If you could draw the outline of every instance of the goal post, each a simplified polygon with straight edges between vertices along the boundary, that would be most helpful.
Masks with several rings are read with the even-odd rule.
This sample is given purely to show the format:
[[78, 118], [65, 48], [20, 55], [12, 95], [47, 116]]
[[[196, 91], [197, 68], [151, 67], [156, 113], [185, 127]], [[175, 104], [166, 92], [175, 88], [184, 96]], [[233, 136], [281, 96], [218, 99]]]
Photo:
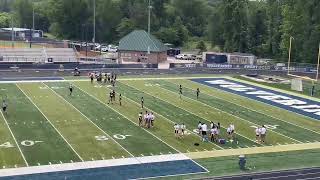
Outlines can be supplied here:
[[296, 91], [303, 92], [303, 81], [310, 81], [312, 84], [312, 86], [310, 90], [310, 95], [313, 96], [314, 96], [316, 89], [315, 84], [317, 84], [319, 76], [320, 60], [320, 44], [319, 42], [318, 53], [316, 68], [315, 73], [314, 79], [308, 76], [302, 76], [296, 75], [291, 72], [291, 58], [292, 40], [295, 38], [291, 37], [290, 36], [290, 41], [288, 58], [287, 71], [287, 75], [288, 77], [292, 77], [291, 84], [291, 89]]
[[291, 89], [295, 91], [302, 92], [303, 92], [303, 88], [302, 79], [300, 78], [293, 78], [291, 81]]

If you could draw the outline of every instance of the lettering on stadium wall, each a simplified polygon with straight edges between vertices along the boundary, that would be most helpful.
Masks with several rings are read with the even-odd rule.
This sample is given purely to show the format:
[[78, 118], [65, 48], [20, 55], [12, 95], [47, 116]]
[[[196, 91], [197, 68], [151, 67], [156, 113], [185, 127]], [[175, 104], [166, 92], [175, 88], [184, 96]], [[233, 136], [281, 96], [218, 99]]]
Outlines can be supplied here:
[[232, 93], [243, 96], [269, 104], [286, 110], [290, 111], [316, 119], [320, 121], [320, 102], [313, 101], [308, 99], [279, 92], [251, 85], [246, 84], [231, 80], [222, 78], [212, 78], [208, 79], [193, 79], [193, 81], [210, 86], [216, 88]]

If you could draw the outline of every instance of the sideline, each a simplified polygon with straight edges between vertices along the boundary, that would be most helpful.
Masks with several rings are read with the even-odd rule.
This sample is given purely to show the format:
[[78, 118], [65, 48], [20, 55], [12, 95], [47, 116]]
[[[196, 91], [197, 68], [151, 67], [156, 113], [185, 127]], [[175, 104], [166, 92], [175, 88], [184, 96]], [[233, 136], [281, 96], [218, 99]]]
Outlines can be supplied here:
[[191, 158], [192, 159], [201, 159], [205, 158], [222, 157], [229, 156], [248, 155], [253, 154], [272, 153], [283, 152], [294, 151], [305, 150], [320, 149], [320, 143], [318, 142], [316, 143], [295, 144], [286, 145], [270, 146], [259, 147], [247, 148], [236, 149], [220, 150], [211, 151], [197, 152], [186, 153], [185, 155]]

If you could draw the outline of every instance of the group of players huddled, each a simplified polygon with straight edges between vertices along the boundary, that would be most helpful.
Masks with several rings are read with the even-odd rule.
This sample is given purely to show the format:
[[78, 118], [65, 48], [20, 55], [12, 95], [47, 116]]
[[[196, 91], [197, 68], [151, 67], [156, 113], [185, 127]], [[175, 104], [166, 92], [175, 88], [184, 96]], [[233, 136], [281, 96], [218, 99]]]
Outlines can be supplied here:
[[154, 116], [153, 112], [151, 112], [145, 111], [145, 113], [144, 115], [141, 111], [139, 114], [139, 119], [138, 117], [139, 122], [139, 126], [142, 127], [144, 127], [149, 128], [154, 127], [155, 118], [155, 114]]

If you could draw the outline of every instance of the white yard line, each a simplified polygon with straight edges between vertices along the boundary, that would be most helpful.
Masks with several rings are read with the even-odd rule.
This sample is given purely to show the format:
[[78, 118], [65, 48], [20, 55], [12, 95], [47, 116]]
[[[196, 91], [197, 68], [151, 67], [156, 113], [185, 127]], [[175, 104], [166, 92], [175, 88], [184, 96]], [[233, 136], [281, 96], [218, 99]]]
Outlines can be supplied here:
[[27, 167], [28, 166], [29, 166], [28, 162], [27, 162], [25, 157], [19, 145], [19, 144], [16, 139], [7, 121], [3, 113], [2, 114], [2, 110], [0, 110], [0, 112], [9, 130], [13, 138], [13, 139], [15, 142], [19, 150], [19, 152], [20, 152], [23, 159]]
[[125, 158], [106, 160], [92, 161], [82, 162], [70, 163], [51, 165], [37, 166], [17, 168], [7, 169], [0, 170], [0, 177], [5, 177], [34, 174], [44, 173], [69, 171], [86, 169], [101, 168], [112, 167], [126, 165], [133, 165], [153, 163], [164, 162], [176, 161], [185, 160], [191, 160], [183, 154], [171, 154], [169, 155], [161, 155], [153, 156], [137, 157]]
[[131, 156], [133, 157], [135, 156], [131, 153], [119, 143], [116, 141], [108, 134], [97, 125], [85, 115], [72, 104], [52, 89], [47, 85], [48, 84], [42, 83], [47, 87], [49, 88], [47, 89], [50, 89], [53, 93], [64, 101], [70, 106], [72, 107], [77, 111], [91, 123], [103, 133], [111, 139], [124, 150]]
[[[210, 107], [208, 108], [212, 108], [216, 110], [227, 114], [234, 117], [242, 120], [248, 122], [248, 123], [253, 125], [258, 126], [258, 125], [250, 121], [249, 121], [237, 116], [224, 111], [216, 108], [212, 106], [211, 106], [199, 101], [197, 101], [184, 95], [183, 96], [183, 97], [187, 97], [186, 98], [191, 100], [192, 101], [197, 102], [204, 105], [205, 106]], [[276, 132], [270, 129], [267, 129], [270, 131], [280, 135], [281, 136], [285, 137], [294, 141], [301, 143], [304, 143], [300, 141], [290, 137], [282, 134], [278, 132]], [[175, 92], [172, 91], [161, 87], [158, 87], [168, 92], [168, 93], [172, 93], [171, 94]]]
[[[212, 122], [206, 118], [198, 116], [198, 115], [192, 112], [190, 112], [187, 110], [181, 107], [171, 103], [165, 100], [163, 100], [163, 99], [150, 94], [151, 93], [149, 93], [145, 91], [143, 91], [144, 93], [149, 95], [157, 99], [159, 99], [163, 101], [167, 102], [167, 103], [172, 105], [183, 110], [192, 114], [196, 116], [206, 120], [208, 122]], [[256, 143], [256, 142], [247, 137], [242, 135], [238, 133], [235, 134], [238, 134], [240, 136], [244, 137], [244, 138], [249, 140], [255, 143]], [[126, 85], [130, 86], [130, 87], [134, 88], [134, 87], [126, 83]], [[221, 127], [226, 129], [225, 127], [221, 126]], [[167, 91], [169, 90], [163, 89]]]
[[[98, 101], [108, 107], [122, 116], [135, 125], [138, 126], [137, 124], [130, 120], [131, 119], [127, 117], [123, 114], [113, 108], [107, 104], [103, 102], [99, 99], [83, 90], [78, 86], [76, 84], [75, 86], [85, 93]], [[178, 150], [161, 139], [149, 131], [143, 128], [142, 129], [157, 139], [165, 144], [169, 147], [170, 147], [177, 152], [181, 153], [179, 154], [184, 154]], [[189, 159], [199, 166], [204, 169], [208, 172], [210, 172], [207, 169], [198, 163], [191, 159]]]
[[[155, 114], [160, 116], [173, 124], [175, 124], [175, 122], [174, 122], [160, 114], [159, 114], [154, 111], [152, 111], [156, 113]], [[186, 131], [187, 129], [189, 133], [190, 132], [195, 135], [196, 135], [197, 139], [199, 137], [198, 134], [197, 134], [191, 130], [187, 128]], [[126, 99], [127, 99], [132, 102], [138, 105], [139, 107], [140, 105], [140, 104], [136, 102], [131, 99], [126, 97]], [[220, 148], [221, 149], [225, 149], [220, 146], [209, 141], [209, 142], [215, 146]], [[149, 106], [145, 106], [145, 109], [149, 110], [150, 112], [151, 110], [150, 108], [146, 108]], [[139, 90], [133, 87], [131, 87], [137, 90]]]
[[53, 124], [49, 119], [41, 110], [32, 100], [22, 89], [22, 87], [21, 89], [17, 83], [16, 85], [20, 90], [29, 100], [38, 110], [45, 118], [51, 125], [56, 131], [63, 139], [69, 146], [78, 157], [81, 161], [85, 161], [82, 158], [72, 146], [61, 133]]
[[[265, 112], [260, 111], [252, 109], [251, 109], [248, 107], [238, 104], [235, 103], [231, 101], [224, 99], [221, 98], [217, 96], [214, 96], [208, 93], [208, 92], [204, 92], [202, 93], [212, 97], [228, 102], [241, 107], [245, 108], [245, 109], [253, 111], [270, 117], [278, 120], [292, 125], [298, 127], [312, 132], [318, 134], [320, 134], [320, 132], [317, 132], [313, 130], [307, 128], [290, 122], [284, 120], [273, 116], [265, 113]], [[239, 97], [243, 97], [247, 99], [251, 100], [251, 99], [244, 96], [241, 96]], [[190, 90], [193, 90], [189, 87], [184, 87]], [[232, 95], [236, 95], [237, 94], [231, 93]], [[176, 84], [178, 83], [172, 82], [170, 82]], [[217, 89], [217, 88], [212, 87], [212, 88]], [[269, 105], [269, 104], [264, 103], [264, 104]], [[228, 93], [227, 91], [226, 93]], [[239, 96], [238, 94], [237, 96]], [[259, 100], [258, 102], [260, 102]]]

